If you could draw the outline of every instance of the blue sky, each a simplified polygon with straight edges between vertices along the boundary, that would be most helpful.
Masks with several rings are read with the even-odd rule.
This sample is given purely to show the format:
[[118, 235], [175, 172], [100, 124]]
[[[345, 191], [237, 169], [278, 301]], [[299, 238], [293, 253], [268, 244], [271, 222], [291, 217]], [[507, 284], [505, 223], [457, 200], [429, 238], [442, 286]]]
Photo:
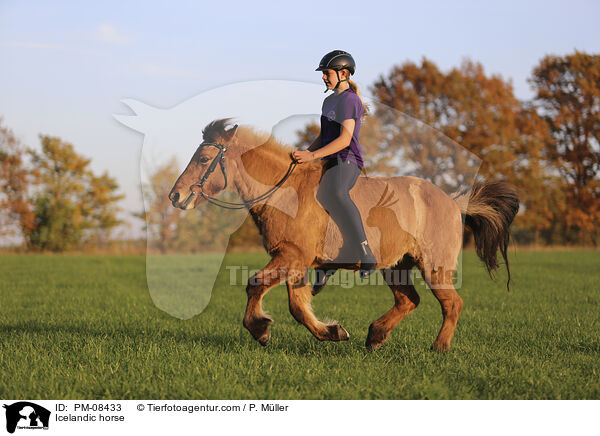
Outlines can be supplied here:
[[93, 159], [93, 167], [98, 171], [107, 170], [116, 177], [128, 199], [122, 206], [131, 211], [140, 209], [139, 164], [142, 136], [113, 120], [112, 114], [129, 112], [119, 101], [124, 98], [134, 98], [161, 108], [172, 107], [206, 90], [241, 81], [268, 79], [296, 80], [321, 84], [320, 75], [314, 71], [323, 54], [336, 48], [351, 52], [357, 61], [356, 82], [365, 90], [381, 74], [387, 73], [393, 65], [408, 61], [419, 62], [424, 55], [444, 70], [457, 66], [465, 56], [482, 63], [487, 73], [499, 74], [512, 81], [517, 97], [528, 100], [532, 95], [526, 80], [534, 66], [546, 54], [567, 54], [576, 50], [598, 53], [600, 38], [597, 21], [600, 16], [600, 2], [586, 1], [477, 2], [473, 1], [432, 2], [326, 1], [262, 2], [152, 2], [120, 1], [88, 2], [64, 1], [45, 2], [0, 0], [0, 117], [28, 146], [38, 146], [37, 133], [56, 135], [73, 143], [79, 152]]

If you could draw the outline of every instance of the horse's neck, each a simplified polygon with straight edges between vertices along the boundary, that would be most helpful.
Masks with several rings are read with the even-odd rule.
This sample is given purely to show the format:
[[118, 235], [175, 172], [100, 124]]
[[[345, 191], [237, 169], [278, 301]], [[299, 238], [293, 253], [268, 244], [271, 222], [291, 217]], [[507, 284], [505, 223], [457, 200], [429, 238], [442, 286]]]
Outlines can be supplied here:
[[[237, 172], [234, 184], [239, 195], [244, 201], [248, 201], [257, 198], [274, 187], [277, 183], [283, 179], [291, 163], [291, 159], [287, 160], [282, 156], [281, 151], [264, 145], [261, 145], [251, 149], [241, 150], [236, 157]], [[287, 179], [285, 187], [290, 186], [291, 179]]]

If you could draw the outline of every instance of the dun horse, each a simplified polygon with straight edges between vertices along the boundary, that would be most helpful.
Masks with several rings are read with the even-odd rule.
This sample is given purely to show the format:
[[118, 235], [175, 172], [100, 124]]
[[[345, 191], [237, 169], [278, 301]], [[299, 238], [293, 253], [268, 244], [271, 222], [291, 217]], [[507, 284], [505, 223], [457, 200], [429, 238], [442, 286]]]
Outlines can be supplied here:
[[[272, 258], [263, 269], [249, 279], [246, 290], [248, 299], [243, 324], [260, 344], [268, 345], [271, 335], [269, 327], [273, 321], [263, 310], [262, 299], [269, 290], [286, 280], [291, 315], [319, 340], [340, 341], [350, 339], [346, 330], [336, 322], [324, 323], [315, 316], [311, 308], [312, 288], [307, 279], [307, 268], [327, 268], [327, 261], [336, 258], [343, 241], [339, 230], [315, 198], [323, 168], [321, 161], [313, 161], [299, 165], [290, 173], [289, 168], [293, 166], [292, 149], [248, 127], [231, 126], [228, 118], [210, 122], [203, 131], [203, 140], [169, 194], [173, 207], [190, 210], [225, 189], [237, 191], [249, 211], [263, 238], [263, 245]], [[500, 250], [508, 270], [506, 251], [509, 238], [509, 227], [519, 207], [519, 201], [514, 189], [506, 183], [485, 183], [477, 185], [466, 195], [453, 199], [434, 185], [422, 179], [413, 177], [370, 177], [360, 176], [350, 193], [365, 221], [365, 229], [377, 260], [377, 266], [394, 294], [395, 304], [390, 310], [370, 325], [365, 345], [371, 349], [380, 346], [399, 322], [418, 306], [419, 298], [408, 273], [413, 267], [417, 267], [441, 306], [443, 318], [441, 329], [432, 347], [436, 351], [448, 351], [464, 303], [453, 286], [453, 277], [462, 245], [463, 221], [472, 230], [478, 254], [490, 272], [498, 267], [496, 253]], [[347, 269], [358, 270], [357, 263], [342, 266]], [[272, 194], [264, 201], [266, 191]], [[282, 189], [268, 189], [276, 185]]]

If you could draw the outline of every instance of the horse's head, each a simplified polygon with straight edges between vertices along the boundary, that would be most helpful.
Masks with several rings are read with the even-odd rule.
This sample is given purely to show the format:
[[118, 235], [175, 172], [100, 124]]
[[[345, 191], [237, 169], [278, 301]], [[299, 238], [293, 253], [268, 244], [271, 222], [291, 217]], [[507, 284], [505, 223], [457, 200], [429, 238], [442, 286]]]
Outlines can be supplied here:
[[203, 141], [196, 150], [186, 168], [177, 180], [169, 194], [169, 198], [173, 206], [184, 210], [193, 209], [205, 199], [199, 193], [201, 191], [210, 196], [214, 196], [227, 187], [231, 180], [227, 181], [226, 170], [225, 150], [232, 144], [237, 127], [237, 124], [230, 128], [226, 129], [229, 118], [212, 121], [203, 130]]

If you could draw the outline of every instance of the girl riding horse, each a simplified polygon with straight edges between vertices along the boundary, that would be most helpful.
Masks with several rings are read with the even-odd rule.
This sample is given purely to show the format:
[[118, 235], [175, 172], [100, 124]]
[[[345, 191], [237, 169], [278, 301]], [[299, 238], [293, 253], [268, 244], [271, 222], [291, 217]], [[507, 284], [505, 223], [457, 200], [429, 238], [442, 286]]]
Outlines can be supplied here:
[[337, 270], [336, 265], [360, 262], [360, 276], [364, 278], [375, 271], [377, 262], [368, 242], [359, 210], [349, 194], [364, 166], [359, 139], [361, 120], [366, 111], [356, 84], [348, 78], [355, 73], [355, 61], [349, 53], [341, 50], [334, 50], [323, 57], [316, 71], [322, 71], [322, 78], [326, 86], [325, 92], [333, 89], [333, 93], [324, 99], [320, 120], [321, 132], [307, 150], [294, 151], [293, 156], [299, 163], [308, 162], [319, 158], [325, 161], [317, 195], [317, 199], [337, 225], [343, 237], [344, 243], [337, 258], [331, 262], [333, 267], [325, 270], [317, 268], [313, 291], [314, 295], [322, 289], [330, 276]]

